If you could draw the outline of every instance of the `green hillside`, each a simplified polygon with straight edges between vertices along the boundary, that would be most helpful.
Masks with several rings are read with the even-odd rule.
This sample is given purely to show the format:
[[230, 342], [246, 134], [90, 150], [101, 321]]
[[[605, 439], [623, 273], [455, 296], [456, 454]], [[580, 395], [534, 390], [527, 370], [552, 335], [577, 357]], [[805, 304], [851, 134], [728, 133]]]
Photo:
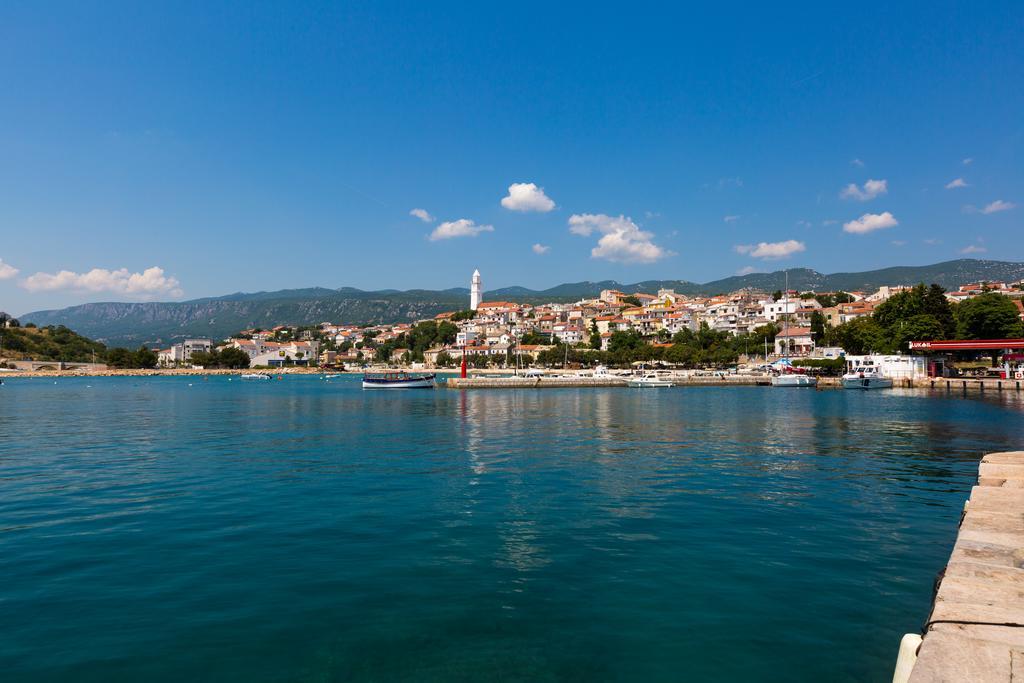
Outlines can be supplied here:
[[24, 327], [0, 329], [0, 346], [2, 350], [0, 356], [8, 360], [47, 360], [80, 362], [103, 361], [107, 350], [104, 344], [94, 341], [62, 326], [41, 328]]

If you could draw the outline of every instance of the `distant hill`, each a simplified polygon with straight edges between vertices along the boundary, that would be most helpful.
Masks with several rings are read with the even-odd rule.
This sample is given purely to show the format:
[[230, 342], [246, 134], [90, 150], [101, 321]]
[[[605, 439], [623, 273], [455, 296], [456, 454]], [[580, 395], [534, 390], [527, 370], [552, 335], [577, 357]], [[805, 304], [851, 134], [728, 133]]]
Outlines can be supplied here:
[[[313, 288], [237, 294], [181, 302], [153, 303], [91, 303], [58, 310], [33, 312], [20, 317], [22, 321], [41, 325], [64, 325], [109, 345], [136, 347], [141, 344], [166, 344], [186, 336], [222, 338], [242, 329], [283, 324], [313, 324], [326, 321], [365, 324], [411, 321], [468, 306], [468, 289], [366, 291], [348, 287], [337, 289]], [[801, 290], [874, 290], [883, 285], [935, 283], [950, 289], [977, 280], [1018, 280], [1024, 277], [1024, 263], [963, 259], [926, 266], [904, 266], [857, 273], [822, 274], [806, 268], [788, 269], [789, 287]], [[536, 303], [574, 300], [597, 296], [601, 290], [612, 288], [631, 293], [670, 288], [682, 294], [720, 294], [747, 287], [770, 291], [784, 287], [787, 270], [734, 276], [702, 284], [681, 280], [654, 280], [628, 284], [611, 281], [566, 283], [542, 291], [512, 286], [485, 292], [485, 299]]]

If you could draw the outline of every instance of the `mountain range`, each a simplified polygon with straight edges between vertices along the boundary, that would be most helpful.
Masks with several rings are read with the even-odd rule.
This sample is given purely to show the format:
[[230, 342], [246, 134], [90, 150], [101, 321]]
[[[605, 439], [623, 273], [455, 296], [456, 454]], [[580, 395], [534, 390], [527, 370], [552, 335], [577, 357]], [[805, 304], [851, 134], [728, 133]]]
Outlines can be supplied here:
[[[390, 290], [368, 291], [345, 287], [337, 289], [313, 288], [235, 294], [180, 302], [90, 303], [57, 310], [39, 311], [20, 316], [22, 323], [32, 322], [38, 325], [63, 325], [108, 345], [129, 346], [167, 344], [190, 335], [221, 339], [242, 329], [287, 324], [314, 324], [326, 321], [353, 324], [372, 324], [406, 322], [468, 307], [469, 288], [437, 290]], [[771, 291], [782, 288], [788, 275], [789, 288], [805, 291], [872, 291], [883, 285], [936, 284], [949, 288], [981, 280], [1017, 281], [1024, 278], [1024, 263], [962, 259], [925, 266], [902, 266], [862, 272], [824, 274], [805, 268], [734, 276], [702, 284], [684, 280], [652, 280], [628, 284], [611, 281], [565, 283], [548, 289], [535, 290], [523, 287], [508, 287], [485, 292], [485, 300], [506, 300], [524, 303], [566, 302], [597, 296], [604, 289], [616, 289], [629, 293], [674, 289], [677, 293], [691, 295], [713, 295], [749, 288]]]

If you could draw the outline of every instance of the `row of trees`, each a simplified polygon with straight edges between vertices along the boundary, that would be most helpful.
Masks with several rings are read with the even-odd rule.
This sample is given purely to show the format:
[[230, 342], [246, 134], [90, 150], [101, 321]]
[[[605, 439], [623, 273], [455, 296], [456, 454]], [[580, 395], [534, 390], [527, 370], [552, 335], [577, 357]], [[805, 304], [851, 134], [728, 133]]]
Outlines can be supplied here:
[[995, 292], [984, 293], [958, 304], [953, 304], [944, 296], [945, 290], [937, 285], [926, 286], [921, 284], [895, 295], [877, 307], [872, 315], [859, 318], [827, 330], [819, 313], [812, 320], [812, 334], [819, 345], [840, 346], [849, 354], [909, 352], [909, 341], [926, 341], [950, 339], [985, 339], [1018, 338], [1024, 336], [1024, 330], [1016, 304], [1010, 298]]
[[125, 348], [114, 348], [107, 351], [105, 358], [105, 362], [109, 367], [122, 369], [127, 368], [141, 368], [145, 369], [156, 368], [158, 361], [157, 353], [141, 345], [137, 350], [133, 351]]
[[250, 358], [247, 353], [236, 347], [226, 347], [220, 350], [214, 349], [209, 352], [194, 352], [191, 357], [191, 363], [209, 368], [244, 369], [250, 366]]

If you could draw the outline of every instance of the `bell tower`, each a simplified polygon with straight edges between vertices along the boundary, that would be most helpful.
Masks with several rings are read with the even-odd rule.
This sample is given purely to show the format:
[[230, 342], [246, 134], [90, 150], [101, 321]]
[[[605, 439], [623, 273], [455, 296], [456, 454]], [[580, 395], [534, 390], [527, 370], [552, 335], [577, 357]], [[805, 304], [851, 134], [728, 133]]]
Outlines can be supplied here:
[[482, 302], [482, 285], [481, 276], [479, 270], [475, 270], [472, 276], [471, 285], [471, 295], [470, 308], [475, 311]]

